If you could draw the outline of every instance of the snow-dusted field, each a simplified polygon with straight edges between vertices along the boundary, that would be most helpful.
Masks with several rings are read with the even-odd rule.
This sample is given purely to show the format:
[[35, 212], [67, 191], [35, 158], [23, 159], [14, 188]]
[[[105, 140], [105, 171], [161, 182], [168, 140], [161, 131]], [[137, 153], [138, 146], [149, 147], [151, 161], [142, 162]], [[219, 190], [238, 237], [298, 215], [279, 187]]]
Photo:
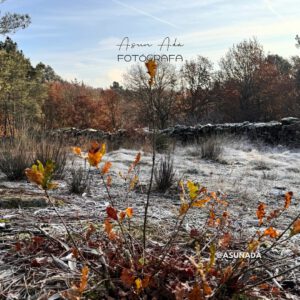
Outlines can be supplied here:
[[[299, 209], [300, 187], [300, 149], [293, 150], [282, 147], [276, 147], [256, 146], [244, 140], [240, 141], [223, 141], [223, 153], [218, 161], [214, 161], [201, 159], [196, 145], [182, 146], [177, 145], [172, 153], [177, 180], [191, 180], [199, 183], [209, 190], [226, 194], [229, 205], [228, 210], [235, 221], [235, 226], [255, 230], [258, 224], [256, 215], [256, 211], [259, 201], [265, 202], [268, 206], [266, 210], [282, 207], [284, 203], [284, 193], [291, 190], [294, 194], [290, 209], [280, 218], [277, 229], [283, 228], [294, 217]], [[106, 154], [104, 161], [112, 161], [112, 167], [110, 172], [112, 176], [112, 184], [111, 193], [120, 209], [129, 206], [134, 207], [136, 216], [142, 216], [146, 197], [146, 186], [149, 181], [151, 166], [151, 153], [143, 153], [139, 167], [139, 187], [125, 198], [126, 190], [123, 180], [119, 177], [119, 172], [125, 174], [139, 150], [120, 149]], [[65, 212], [82, 214], [86, 216], [98, 218], [105, 213], [105, 207], [108, 201], [107, 195], [96, 170], [91, 170], [91, 187], [89, 192], [82, 195], [70, 195], [67, 184], [70, 175], [67, 175], [65, 181], [59, 181], [59, 188], [52, 193], [65, 199], [67, 203], [59, 209]], [[164, 194], [153, 191], [151, 198], [150, 211], [151, 221], [157, 224], [171, 224], [178, 212], [180, 202], [175, 183], [173, 188]], [[187, 228], [202, 225], [206, 212], [198, 209], [193, 209], [189, 215], [186, 226]], [[8, 182], [3, 177], [1, 187], [39, 191], [35, 187], [25, 181], [16, 183]], [[69, 168], [74, 167], [84, 166], [83, 159], [71, 157], [73, 161], [69, 161]], [[50, 208], [36, 208], [34, 214], [41, 215], [54, 214]], [[157, 163], [165, 154], [157, 154]]]

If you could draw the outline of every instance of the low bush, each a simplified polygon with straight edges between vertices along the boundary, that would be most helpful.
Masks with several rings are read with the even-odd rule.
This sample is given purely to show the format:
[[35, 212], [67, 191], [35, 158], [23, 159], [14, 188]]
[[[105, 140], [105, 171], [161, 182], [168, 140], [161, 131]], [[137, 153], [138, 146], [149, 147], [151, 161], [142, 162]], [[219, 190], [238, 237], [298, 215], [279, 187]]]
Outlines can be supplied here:
[[33, 150], [31, 148], [32, 145], [27, 145], [26, 141], [22, 140], [16, 141], [11, 140], [9, 141], [5, 141], [1, 142], [0, 161], [0, 170], [6, 175], [8, 179], [13, 181], [16, 180], [20, 180], [24, 178], [25, 174], [24, 172], [25, 168], [29, 166], [34, 160]]
[[218, 137], [214, 136], [205, 140], [199, 144], [200, 155], [202, 159], [207, 159], [216, 161], [216, 160], [220, 159], [221, 156], [223, 152], [223, 147], [222, 142]]
[[71, 171], [71, 178], [68, 183], [70, 193], [71, 193], [82, 195], [87, 189], [88, 191], [89, 183], [89, 172], [85, 169], [81, 167], [79, 168], [73, 168]]
[[154, 172], [155, 177], [156, 189], [160, 192], [166, 192], [175, 182], [175, 173], [173, 164], [173, 160], [170, 154], [168, 154], [161, 159], [158, 165], [155, 170], [155, 174]]
[[45, 164], [48, 159], [55, 161], [55, 167], [54, 178], [63, 178], [68, 155], [68, 150], [62, 139], [52, 138], [35, 130], [30, 130], [25, 128], [19, 130], [17, 135], [13, 138], [3, 139], [0, 143], [0, 171], [4, 173], [9, 180], [20, 180], [25, 178], [24, 169], [38, 160]]
[[220, 160], [224, 149], [224, 140], [221, 138], [217, 136], [212, 136], [210, 137], [205, 139], [201, 139], [188, 150], [188, 154], [192, 156], [197, 157], [204, 159], [216, 161]]
[[167, 136], [162, 134], [158, 134], [156, 137], [156, 151], [160, 153], [163, 153], [169, 151], [172, 146], [172, 139]]
[[41, 138], [41, 139], [37, 144], [35, 150], [35, 160], [39, 160], [43, 163], [46, 163], [47, 160], [51, 160], [55, 162], [55, 166], [54, 177], [56, 178], [60, 178], [60, 179], [64, 177], [65, 169], [67, 161], [68, 155], [68, 150], [65, 146], [62, 139], [56, 138], [48, 138], [45, 136]]

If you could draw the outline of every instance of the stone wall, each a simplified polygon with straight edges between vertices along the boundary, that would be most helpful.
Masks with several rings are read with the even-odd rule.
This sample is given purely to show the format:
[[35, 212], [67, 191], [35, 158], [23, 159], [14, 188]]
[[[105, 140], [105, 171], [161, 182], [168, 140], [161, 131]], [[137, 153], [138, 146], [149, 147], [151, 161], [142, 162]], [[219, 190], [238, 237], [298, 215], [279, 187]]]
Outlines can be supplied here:
[[[184, 142], [191, 142], [198, 139], [208, 137], [212, 135], [229, 135], [244, 136], [252, 140], [260, 140], [270, 144], [277, 145], [281, 144], [293, 147], [300, 147], [300, 119], [291, 117], [280, 120], [280, 122], [276, 121], [261, 123], [252, 123], [248, 122], [238, 123], [211, 124], [191, 126], [177, 125], [160, 131], [160, 134]], [[105, 132], [100, 130], [90, 129], [86, 129], [82, 130], [74, 128], [65, 128], [54, 131], [54, 133], [68, 137], [75, 138], [85, 137], [89, 139], [95, 139], [121, 143], [132, 135], [132, 132], [128, 132], [125, 130], [119, 130], [113, 133]], [[140, 136], [147, 136], [150, 132], [146, 130], [140, 130], [135, 132], [135, 135]]]
[[177, 125], [171, 128], [164, 129], [161, 133], [166, 135], [185, 142], [213, 135], [229, 135], [244, 136], [252, 140], [260, 140], [270, 144], [276, 145], [280, 144], [295, 147], [300, 147], [300, 119], [291, 117], [282, 119], [280, 122], [275, 121], [262, 123], [252, 123], [248, 122], [238, 123], [211, 124], [191, 126], [187, 126]]

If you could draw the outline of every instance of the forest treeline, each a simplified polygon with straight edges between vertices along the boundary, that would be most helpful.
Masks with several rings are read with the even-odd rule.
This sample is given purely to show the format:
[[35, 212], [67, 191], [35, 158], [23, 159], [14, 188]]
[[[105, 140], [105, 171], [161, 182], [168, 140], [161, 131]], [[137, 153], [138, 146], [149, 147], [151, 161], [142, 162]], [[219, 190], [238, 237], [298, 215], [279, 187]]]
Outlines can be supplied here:
[[[300, 117], [300, 56], [295, 56], [288, 59], [275, 54], [266, 54], [261, 44], [255, 39], [248, 39], [235, 45], [227, 51], [216, 66], [207, 58], [200, 55], [194, 59], [185, 62], [180, 69], [168, 63], [159, 63], [155, 84], [151, 89], [157, 127], [162, 128], [179, 123], [189, 125], [204, 123], [278, 120], [283, 117], [289, 116]], [[93, 88], [77, 81], [68, 82], [59, 77], [51, 67], [41, 63], [33, 66], [30, 61], [10, 38], [6, 38], [0, 45], [0, 123], [2, 135], [13, 135], [17, 128], [29, 122], [39, 124], [46, 129], [66, 127], [91, 128], [113, 131], [123, 128], [127, 129], [148, 126], [151, 121], [148, 76], [144, 64], [133, 65], [124, 78], [124, 87], [114, 81], [109, 89]]]

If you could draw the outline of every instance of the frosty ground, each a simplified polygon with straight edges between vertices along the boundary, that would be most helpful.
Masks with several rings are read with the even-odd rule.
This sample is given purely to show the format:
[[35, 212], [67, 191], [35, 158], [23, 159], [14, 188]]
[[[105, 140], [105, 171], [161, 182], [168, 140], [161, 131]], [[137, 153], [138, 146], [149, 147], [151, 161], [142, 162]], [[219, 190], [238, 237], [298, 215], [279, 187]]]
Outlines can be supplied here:
[[[201, 159], [197, 145], [177, 146], [170, 152], [174, 162], [174, 167], [176, 174], [176, 180], [173, 187], [164, 194], [155, 191], [155, 185], [151, 196], [149, 213], [150, 219], [162, 230], [161, 224], [166, 225], [171, 225], [174, 218], [177, 214], [180, 203], [177, 186], [179, 180], [191, 180], [207, 187], [209, 191], [219, 192], [225, 195], [229, 205], [228, 210], [235, 221], [236, 230], [242, 229], [256, 230], [258, 223], [255, 211], [260, 201], [266, 203], [269, 209], [282, 207], [284, 200], [283, 195], [288, 191], [292, 191], [294, 195], [290, 210], [282, 216], [278, 223], [278, 229], [284, 228], [295, 216], [299, 207], [300, 185], [300, 150], [287, 148], [282, 146], [273, 147], [264, 145], [254, 144], [246, 140], [229, 140], [223, 143], [223, 152], [217, 161]], [[112, 185], [111, 192], [119, 208], [131, 206], [135, 209], [135, 217], [142, 216], [144, 209], [144, 202], [146, 198], [146, 186], [149, 181], [151, 166], [151, 153], [136, 149], [132, 150], [122, 148], [115, 151], [109, 152], [105, 155], [104, 160], [112, 162], [111, 174], [112, 178]], [[81, 196], [71, 195], [68, 190], [68, 184], [71, 175], [67, 172], [66, 179], [58, 181], [60, 187], [51, 194], [62, 198], [66, 203], [59, 208], [64, 213], [82, 215], [91, 218], [102, 218], [108, 201], [105, 189], [96, 170], [91, 170], [90, 190]], [[143, 154], [139, 168], [139, 185], [124, 201], [126, 191], [123, 180], [119, 176], [120, 172], [125, 174], [136, 155], [139, 151]], [[198, 209], [193, 209], [189, 214], [185, 225], [186, 229], [196, 228], [202, 225], [206, 212]], [[33, 191], [39, 193], [43, 192], [26, 182], [9, 182], [2, 177], [1, 188], [12, 188], [16, 190]], [[70, 155], [70, 160], [67, 168], [77, 168], [84, 165], [83, 159]], [[55, 214], [50, 207], [34, 209], [34, 216]], [[156, 162], [158, 162], [167, 154], [157, 154]], [[2, 216], [13, 211], [5, 211], [1, 210]]]

